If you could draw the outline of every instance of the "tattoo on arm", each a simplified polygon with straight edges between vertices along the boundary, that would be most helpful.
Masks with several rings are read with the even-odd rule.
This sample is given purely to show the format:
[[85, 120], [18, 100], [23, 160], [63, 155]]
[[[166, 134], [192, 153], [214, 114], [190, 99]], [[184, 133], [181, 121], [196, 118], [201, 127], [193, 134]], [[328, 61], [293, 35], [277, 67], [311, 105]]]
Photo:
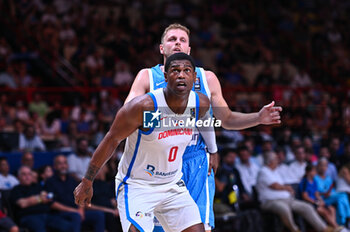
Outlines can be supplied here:
[[93, 181], [98, 172], [100, 168], [99, 168], [94, 165], [90, 164], [87, 171], [85, 175], [85, 178], [91, 181]]

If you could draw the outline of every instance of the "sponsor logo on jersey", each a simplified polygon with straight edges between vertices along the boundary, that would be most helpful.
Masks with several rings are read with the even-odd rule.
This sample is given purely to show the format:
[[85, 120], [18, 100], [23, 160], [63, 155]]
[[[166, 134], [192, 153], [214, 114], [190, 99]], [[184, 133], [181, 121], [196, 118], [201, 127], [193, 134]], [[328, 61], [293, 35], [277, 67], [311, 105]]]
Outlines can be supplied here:
[[147, 167], [148, 168], [144, 169], [149, 176], [153, 176], [154, 174], [155, 167], [152, 165], [147, 165]]
[[162, 178], [175, 175], [177, 173], [178, 169], [175, 169], [177, 170], [167, 172], [155, 171], [155, 167], [152, 165], [148, 164], [146, 169], [144, 169], [146, 173], [150, 176], [155, 176], [157, 178]]

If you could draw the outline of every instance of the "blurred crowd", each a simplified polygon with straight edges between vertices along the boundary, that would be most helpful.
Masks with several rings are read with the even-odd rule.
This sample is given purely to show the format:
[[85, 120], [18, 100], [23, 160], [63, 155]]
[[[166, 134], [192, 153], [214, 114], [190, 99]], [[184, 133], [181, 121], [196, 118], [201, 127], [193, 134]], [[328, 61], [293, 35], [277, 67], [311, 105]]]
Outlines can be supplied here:
[[[0, 152], [21, 152], [25, 154], [41, 151], [57, 151], [76, 155], [67, 157], [67, 167], [61, 167], [66, 162], [62, 156], [55, 161], [53, 167], [57, 172], [66, 168], [73, 177], [72, 185], [81, 178], [86, 169], [90, 155], [102, 139], [121, 105], [134, 78], [141, 68], [150, 67], [162, 62], [158, 47], [163, 29], [171, 23], [179, 21], [191, 29], [191, 53], [198, 65], [214, 71], [221, 81], [224, 96], [232, 110], [243, 112], [255, 112], [273, 99], [283, 107], [281, 126], [261, 126], [242, 131], [228, 131], [221, 129], [216, 132], [221, 158], [221, 165], [217, 175], [217, 189], [216, 202], [227, 206], [226, 214], [254, 208], [265, 194], [259, 192], [259, 172], [269, 173], [278, 168], [281, 183], [291, 185], [293, 189], [285, 187], [285, 191], [311, 203], [304, 193], [306, 184], [298, 185], [312, 170], [306, 168], [309, 162], [317, 167], [314, 172], [319, 185], [327, 189], [318, 189], [326, 205], [325, 214], [320, 213], [331, 226], [346, 225], [348, 219], [347, 208], [339, 209], [338, 205], [347, 203], [327, 202], [326, 192], [350, 193], [350, 79], [350, 33], [348, 29], [350, 5], [348, 1], [317, 0], [297, 1], [214, 1], [210, 0], [172, 1], [151, 0], [146, 2], [138, 0], [93, 1], [85, 0], [0, 0], [0, 76]], [[42, 183], [41, 174], [33, 174], [33, 182], [40, 186], [33, 190], [33, 202], [39, 204], [53, 204], [60, 199], [46, 199], [49, 189]], [[0, 177], [0, 189], [8, 190], [21, 183], [27, 170], [21, 167], [17, 177], [13, 176], [6, 182], [9, 171], [2, 171]], [[67, 99], [53, 97], [49, 90], [39, 91], [48, 86], [69, 86], [73, 89], [66, 95]], [[107, 180], [112, 181], [121, 152], [121, 146], [108, 167]], [[72, 94], [77, 86], [93, 90], [87, 95]], [[60, 202], [74, 208], [82, 221], [86, 215], [68, 202]], [[336, 221], [328, 210], [329, 205], [335, 205]], [[102, 206], [112, 209], [114, 205], [107, 200]], [[64, 219], [66, 215], [55, 215], [53, 220]], [[287, 227], [296, 231], [296, 225], [291, 223]], [[232, 185], [237, 185], [237, 189], [232, 196]], [[16, 222], [25, 225], [16, 214]], [[56, 206], [55, 211], [62, 211], [62, 205]], [[38, 211], [45, 214], [47, 209], [42, 208]], [[19, 205], [13, 200], [15, 207], [26, 208]], [[114, 215], [112, 210], [105, 214]], [[113, 89], [120, 91], [117, 95]]]

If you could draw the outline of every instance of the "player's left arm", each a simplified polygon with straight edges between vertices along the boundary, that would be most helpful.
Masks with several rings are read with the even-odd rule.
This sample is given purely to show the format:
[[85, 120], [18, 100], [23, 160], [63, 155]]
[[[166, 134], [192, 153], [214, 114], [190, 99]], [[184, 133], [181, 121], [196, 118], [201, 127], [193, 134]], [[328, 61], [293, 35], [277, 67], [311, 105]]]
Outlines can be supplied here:
[[281, 123], [280, 116], [280, 111], [282, 111], [282, 108], [278, 106], [274, 106], [275, 102], [273, 101], [269, 104], [264, 106], [259, 112], [251, 113], [243, 113], [231, 111], [228, 106], [222, 94], [222, 90], [218, 79], [214, 73], [210, 71], [205, 71], [208, 84], [211, 94], [211, 102], [213, 110], [214, 116], [218, 119], [222, 121], [223, 128], [231, 130], [237, 130], [244, 129], [262, 124], [268, 125], [271, 124], [277, 124]]
[[[210, 175], [212, 170], [213, 170], [215, 175], [219, 164], [219, 160], [217, 150], [215, 131], [213, 125], [211, 124], [210, 123], [209, 127], [198, 127], [198, 129], [204, 140], [207, 147], [208, 151], [210, 154], [209, 166], [208, 171], [208, 175]], [[199, 118], [204, 121], [205, 120], [213, 120], [208, 109], [209, 109], [209, 105], [206, 104], [210, 104], [209, 100], [204, 94], [198, 93], [198, 94], [200, 101], [200, 107]], [[201, 107], [204, 105], [204, 108]], [[201, 115], [204, 114], [204, 116]]]

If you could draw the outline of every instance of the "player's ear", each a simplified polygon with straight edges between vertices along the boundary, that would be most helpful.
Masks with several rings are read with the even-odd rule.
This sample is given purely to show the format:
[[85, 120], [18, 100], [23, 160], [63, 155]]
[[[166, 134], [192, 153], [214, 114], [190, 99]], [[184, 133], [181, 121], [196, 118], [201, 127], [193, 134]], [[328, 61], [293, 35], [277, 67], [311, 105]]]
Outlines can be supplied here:
[[195, 83], [197, 75], [197, 73], [195, 71], [193, 74], [193, 83]]
[[190, 55], [191, 47], [189, 47], [187, 54], [188, 55]]
[[160, 54], [164, 55], [162, 54], [164, 54], [164, 49], [163, 44], [160, 44], [159, 46]]
[[168, 82], [167, 73], [168, 72], [164, 72], [165, 83], [166, 82]]

